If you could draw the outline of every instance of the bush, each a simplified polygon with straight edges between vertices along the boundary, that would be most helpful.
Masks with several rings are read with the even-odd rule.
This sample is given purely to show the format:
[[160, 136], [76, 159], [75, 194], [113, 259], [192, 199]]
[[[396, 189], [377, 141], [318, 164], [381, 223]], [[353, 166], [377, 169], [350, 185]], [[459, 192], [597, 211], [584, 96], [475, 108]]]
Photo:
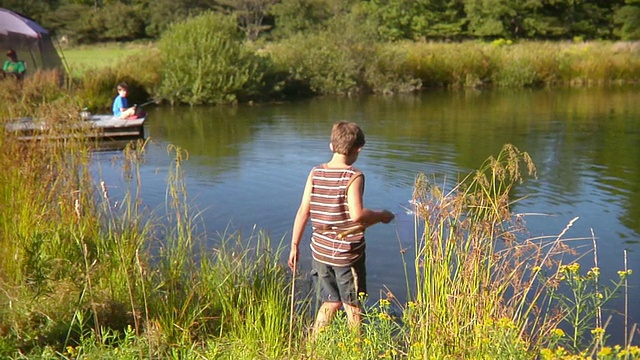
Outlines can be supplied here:
[[377, 39], [366, 23], [356, 14], [337, 16], [328, 25], [326, 30], [296, 35], [269, 48], [268, 52], [279, 67], [289, 69], [290, 81], [308, 83], [311, 90], [319, 94], [351, 94], [375, 90], [369, 80], [373, 80], [377, 89], [385, 89], [385, 75], [378, 73], [390, 65], [385, 63], [389, 56], [379, 62], [377, 51]]
[[147, 102], [151, 94], [155, 93], [159, 85], [159, 69], [158, 50], [150, 46], [149, 48], [126, 57], [110, 66], [86, 70], [78, 80], [77, 95], [82, 107], [86, 107], [93, 112], [110, 112], [113, 99], [116, 95], [116, 84], [125, 81], [129, 86], [129, 101], [131, 105]]
[[264, 71], [265, 61], [246, 48], [243, 43], [244, 36], [239, 30], [234, 17], [210, 12], [174, 25], [161, 37], [159, 44], [162, 60], [161, 82], [159, 95], [172, 103], [183, 102], [191, 105], [208, 104], [233, 103], [242, 97], [250, 97], [260, 90]]

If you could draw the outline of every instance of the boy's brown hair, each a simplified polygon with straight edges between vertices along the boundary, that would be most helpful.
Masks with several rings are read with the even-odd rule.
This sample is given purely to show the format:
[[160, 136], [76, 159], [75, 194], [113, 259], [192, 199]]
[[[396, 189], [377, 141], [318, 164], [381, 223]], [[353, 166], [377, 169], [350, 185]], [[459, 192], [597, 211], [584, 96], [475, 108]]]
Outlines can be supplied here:
[[343, 121], [334, 124], [332, 129], [331, 138], [331, 143], [333, 148], [333, 152], [344, 155], [350, 155], [365, 145], [365, 137], [363, 131], [356, 123]]

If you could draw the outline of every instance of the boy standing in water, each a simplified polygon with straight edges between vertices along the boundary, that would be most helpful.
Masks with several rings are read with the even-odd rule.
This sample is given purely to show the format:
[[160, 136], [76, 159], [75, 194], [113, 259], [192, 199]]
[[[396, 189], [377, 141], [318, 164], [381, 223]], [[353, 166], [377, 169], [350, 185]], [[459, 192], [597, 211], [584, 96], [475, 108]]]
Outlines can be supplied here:
[[290, 268], [295, 271], [299, 255], [299, 244], [303, 236], [307, 221], [311, 219], [313, 232], [311, 237], [312, 267], [320, 287], [323, 304], [318, 312], [314, 326], [314, 335], [321, 328], [329, 324], [338, 310], [344, 306], [349, 325], [356, 328], [361, 322], [359, 296], [367, 293], [366, 284], [365, 249], [364, 229], [379, 222], [389, 223], [395, 216], [387, 210], [375, 211], [363, 207], [364, 174], [353, 166], [365, 142], [364, 133], [356, 123], [338, 122], [332, 128], [330, 148], [333, 153], [331, 160], [327, 163], [314, 167], [308, 176], [301, 203], [295, 218], [292, 234], [292, 242], [288, 262]]

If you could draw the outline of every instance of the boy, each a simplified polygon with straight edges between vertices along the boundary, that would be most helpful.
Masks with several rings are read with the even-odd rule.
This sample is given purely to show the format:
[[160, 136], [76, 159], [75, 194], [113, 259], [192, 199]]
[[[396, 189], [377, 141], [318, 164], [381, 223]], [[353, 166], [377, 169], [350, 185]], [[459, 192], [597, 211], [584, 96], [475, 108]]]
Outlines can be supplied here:
[[128, 102], [127, 98], [128, 92], [128, 85], [124, 82], [117, 85], [117, 89], [118, 95], [114, 98], [112, 109], [113, 115], [122, 119], [125, 119], [136, 114], [136, 106], [128, 107]]
[[378, 222], [389, 223], [395, 216], [387, 210], [375, 211], [363, 207], [364, 174], [352, 166], [365, 143], [364, 133], [356, 123], [339, 122], [333, 125], [330, 146], [333, 156], [328, 163], [314, 167], [308, 176], [301, 203], [296, 215], [293, 228], [291, 249], [288, 261], [289, 266], [294, 272], [299, 256], [299, 245], [307, 223], [311, 219], [313, 232], [311, 237], [312, 267], [318, 278], [323, 303], [317, 315], [313, 329], [314, 335], [323, 327], [329, 324], [340, 307], [344, 306], [349, 325], [357, 328], [361, 321], [360, 312], [359, 295], [366, 294], [365, 246], [364, 229]]
[[16, 79], [21, 80], [24, 78], [26, 71], [25, 63], [17, 59], [17, 53], [13, 49], [9, 49], [5, 55], [9, 58], [5, 62], [2, 69], [2, 74], [3, 76], [7, 74], [15, 77]]

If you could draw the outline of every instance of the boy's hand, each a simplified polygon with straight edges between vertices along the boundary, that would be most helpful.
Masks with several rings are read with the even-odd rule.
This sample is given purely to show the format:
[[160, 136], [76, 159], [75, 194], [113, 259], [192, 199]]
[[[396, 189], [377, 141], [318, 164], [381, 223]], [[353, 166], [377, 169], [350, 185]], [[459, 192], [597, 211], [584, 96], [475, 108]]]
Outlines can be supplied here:
[[298, 246], [296, 246], [292, 245], [289, 256], [288, 260], [288, 264], [291, 270], [294, 271], [296, 270], [298, 258], [299, 258], [299, 250]]
[[381, 223], [387, 224], [392, 221], [395, 217], [395, 215], [391, 212], [387, 210], [383, 210], [382, 213]]

